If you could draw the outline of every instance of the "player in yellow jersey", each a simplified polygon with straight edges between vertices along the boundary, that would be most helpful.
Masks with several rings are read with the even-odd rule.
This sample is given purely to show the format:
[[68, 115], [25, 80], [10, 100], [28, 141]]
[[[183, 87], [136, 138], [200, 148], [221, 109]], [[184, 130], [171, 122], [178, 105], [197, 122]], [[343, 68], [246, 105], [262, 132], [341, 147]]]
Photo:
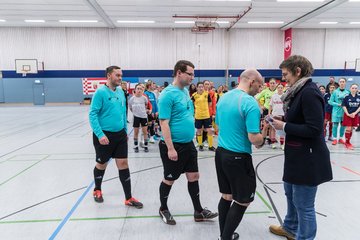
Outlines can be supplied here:
[[197, 92], [194, 93], [191, 98], [193, 100], [195, 109], [195, 128], [197, 129], [196, 133], [197, 139], [199, 146], [199, 151], [203, 151], [203, 139], [202, 130], [204, 127], [204, 131], [209, 133], [208, 135], [209, 151], [213, 151], [217, 150], [213, 147], [213, 136], [211, 132], [212, 124], [211, 125], [211, 120], [209, 112], [209, 107], [211, 107], [211, 102], [212, 104], [211, 98], [208, 92], [204, 91], [204, 85], [202, 82], [198, 82], [197, 85]]

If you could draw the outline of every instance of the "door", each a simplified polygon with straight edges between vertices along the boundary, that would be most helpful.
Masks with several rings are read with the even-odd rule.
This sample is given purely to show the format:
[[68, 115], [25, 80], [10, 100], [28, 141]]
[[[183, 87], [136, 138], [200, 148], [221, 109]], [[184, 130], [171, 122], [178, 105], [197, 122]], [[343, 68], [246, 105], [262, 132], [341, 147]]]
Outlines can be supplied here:
[[41, 82], [40, 84], [34, 84], [33, 87], [33, 101], [34, 105], [45, 105], [45, 101], [44, 86]]

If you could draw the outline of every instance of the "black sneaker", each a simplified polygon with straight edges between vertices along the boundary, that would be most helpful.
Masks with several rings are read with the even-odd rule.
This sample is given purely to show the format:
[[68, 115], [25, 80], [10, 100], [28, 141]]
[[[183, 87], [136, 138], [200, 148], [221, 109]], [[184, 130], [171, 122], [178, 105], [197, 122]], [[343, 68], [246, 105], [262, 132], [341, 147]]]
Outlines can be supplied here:
[[199, 222], [209, 220], [214, 218], [218, 216], [218, 213], [214, 213], [209, 210], [206, 208], [204, 208], [201, 212], [195, 211], [194, 214], [194, 218], [196, 222]]
[[100, 190], [94, 190], [93, 193], [94, 201], [100, 203], [102, 203], [104, 200], [102, 195], [102, 191]]
[[212, 146], [213, 147], [209, 147], [208, 150], [211, 151], [215, 152], [216, 150], [216, 148]]
[[148, 147], [144, 147], [144, 151], [147, 152], [149, 152]]
[[236, 232], [234, 232], [232, 238], [232, 240], [235, 240], [239, 239], [239, 234]]
[[199, 146], [199, 151], [204, 151], [204, 149], [202, 145]]
[[159, 214], [163, 221], [167, 224], [171, 225], [175, 225], [176, 223], [176, 222], [173, 218], [170, 212], [168, 211], [170, 210], [163, 210], [159, 209]]
[[139, 148], [138, 147], [134, 147], [134, 152], [137, 153], [139, 152]]
[[[232, 240], [238, 240], [239, 238], [239, 234], [235, 232], [234, 232], [232, 236]], [[220, 238], [219, 236], [218, 240], [222, 240], [221, 236]]]

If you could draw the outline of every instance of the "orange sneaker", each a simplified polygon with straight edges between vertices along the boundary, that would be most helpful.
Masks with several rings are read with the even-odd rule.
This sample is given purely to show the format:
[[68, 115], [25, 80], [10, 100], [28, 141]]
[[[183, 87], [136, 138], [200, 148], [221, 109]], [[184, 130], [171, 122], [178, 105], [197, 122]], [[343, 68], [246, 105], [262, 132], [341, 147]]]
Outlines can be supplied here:
[[345, 144], [345, 141], [343, 139], [339, 139], [339, 144]]
[[338, 142], [335, 138], [332, 143], [332, 145], [337, 145]]
[[104, 200], [102, 195], [102, 191], [100, 190], [94, 190], [93, 195], [95, 202], [102, 203]]
[[143, 208], [143, 204], [139, 201], [133, 197], [127, 200], [125, 200], [125, 205], [134, 207], [138, 209], [139, 209]]

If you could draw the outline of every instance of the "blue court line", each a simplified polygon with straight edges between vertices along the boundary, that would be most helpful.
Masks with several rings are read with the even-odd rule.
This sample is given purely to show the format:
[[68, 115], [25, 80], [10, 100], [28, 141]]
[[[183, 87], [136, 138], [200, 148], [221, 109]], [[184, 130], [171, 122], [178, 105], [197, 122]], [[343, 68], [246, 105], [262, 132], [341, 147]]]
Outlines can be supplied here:
[[[50, 237], [49, 240], [53, 240], [61, 230], [66, 223], [67, 223], [71, 216], [77, 208], [93, 186], [95, 182], [93, 181], [92, 181], [84, 192], [80, 197], [78, 200], [72, 208], [68, 213], [66, 216], [61, 222], [53, 233]], [[127, 134], [130, 135], [134, 129], [132, 128], [130, 132], [130, 133]], [[110, 159], [109, 163], [113, 160], [111, 159]]]
[[53, 233], [50, 237], [49, 240], [51, 240], [55, 239], [55, 238], [60, 231], [69, 219], [76, 209], [93, 186], [94, 185], [94, 181], [92, 181], [85, 191], [80, 197], [78, 200], [66, 216], [61, 222]]
[[134, 128], [132, 128], [130, 132], [129, 131], [128, 136], [133, 132]]

